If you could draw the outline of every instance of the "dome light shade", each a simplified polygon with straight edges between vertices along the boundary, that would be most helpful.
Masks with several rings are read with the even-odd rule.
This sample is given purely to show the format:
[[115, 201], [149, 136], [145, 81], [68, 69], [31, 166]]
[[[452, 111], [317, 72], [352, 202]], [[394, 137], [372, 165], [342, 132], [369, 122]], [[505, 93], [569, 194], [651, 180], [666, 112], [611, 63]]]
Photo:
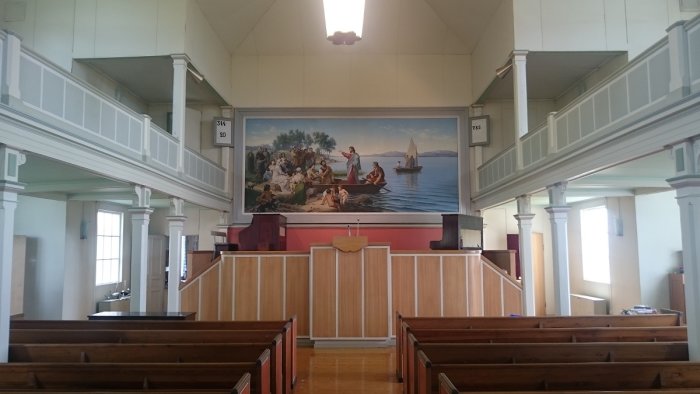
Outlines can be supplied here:
[[361, 39], [363, 26], [365, 0], [323, 0], [327, 37], [331, 41], [337, 45], [343, 44], [350, 45]]

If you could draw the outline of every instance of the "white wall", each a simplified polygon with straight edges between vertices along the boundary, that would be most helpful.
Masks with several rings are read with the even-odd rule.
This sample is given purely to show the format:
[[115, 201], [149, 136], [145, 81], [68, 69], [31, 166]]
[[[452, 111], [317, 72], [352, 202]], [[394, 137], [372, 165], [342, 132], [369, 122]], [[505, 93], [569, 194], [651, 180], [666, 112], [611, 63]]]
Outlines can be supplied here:
[[112, 98], [127, 106], [136, 112], [142, 114], [147, 113], [148, 107], [142, 98], [138, 96], [108, 76], [91, 66], [80, 62], [74, 61], [72, 65], [71, 73], [78, 78]]
[[36, 241], [36, 245], [31, 245], [28, 238], [28, 252], [32, 253], [33, 257], [28, 257], [25, 269], [25, 280], [24, 309], [25, 317], [31, 319], [60, 319], [63, 308], [62, 304], [64, 285], [62, 278], [64, 277], [66, 240], [66, 202], [62, 201], [36, 198], [20, 195], [15, 215], [15, 234], [31, 237], [32, 241]]
[[470, 55], [426, 55], [349, 53], [338, 47], [338, 53], [282, 56], [256, 55], [237, 55], [233, 57], [232, 71], [233, 79], [233, 107], [389, 107], [422, 106], [467, 106], [472, 102], [470, 80]]
[[625, 26], [625, 5], [623, 0], [518, 0], [513, 2], [514, 16], [515, 48], [533, 51], [580, 51], [623, 50], [627, 49], [627, 44]]
[[483, 32], [482, 36], [472, 54], [472, 95], [476, 100], [486, 89], [495, 77], [495, 70], [506, 62], [515, 47], [513, 10], [514, 4], [522, 0], [504, 0], [495, 14], [489, 24]]
[[682, 260], [678, 253], [682, 250], [682, 243], [679, 208], [675, 198], [675, 192], [669, 191], [655, 194], [640, 195], [635, 198], [637, 210], [636, 215], [638, 240], [640, 280], [642, 303], [650, 306], [668, 308], [670, 303], [668, 283], [668, 273], [678, 272]]
[[185, 17], [187, 0], [76, 0], [75, 9], [75, 39], [73, 47], [74, 58], [99, 58], [168, 55], [175, 53], [184, 53]]
[[95, 305], [93, 301], [94, 285], [94, 275], [93, 260], [89, 258], [90, 254], [90, 237], [81, 240], [81, 222], [84, 222], [85, 229], [95, 229], [94, 216], [90, 214], [95, 212], [93, 203], [69, 201], [67, 205], [65, 266], [64, 279], [63, 308], [62, 319], [85, 319], [88, 314], [95, 312]]
[[230, 102], [231, 98], [231, 56], [200, 10], [196, 1], [188, 0], [186, 4], [186, 17], [184, 33], [184, 51], [190, 58], [196, 69], [202, 73], [209, 83], [225, 101]]
[[[609, 310], [611, 314], [619, 314], [622, 310], [640, 303], [641, 297], [637, 244], [637, 230], [635, 214], [635, 200], [631, 197], [623, 197], [592, 200], [572, 205], [568, 220], [569, 235], [568, 240], [569, 251], [570, 283], [571, 292], [603, 298], [609, 300]], [[610, 272], [610, 284], [592, 282], [583, 280], [580, 232], [580, 213], [581, 209], [603, 204], [607, 207], [609, 223], [608, 228]], [[622, 221], [623, 235], [617, 235], [616, 222], [619, 217]]]
[[70, 70], [72, 59], [72, 50], [75, 0], [0, 0], [0, 27], [18, 33], [22, 39], [22, 43], [66, 70]]

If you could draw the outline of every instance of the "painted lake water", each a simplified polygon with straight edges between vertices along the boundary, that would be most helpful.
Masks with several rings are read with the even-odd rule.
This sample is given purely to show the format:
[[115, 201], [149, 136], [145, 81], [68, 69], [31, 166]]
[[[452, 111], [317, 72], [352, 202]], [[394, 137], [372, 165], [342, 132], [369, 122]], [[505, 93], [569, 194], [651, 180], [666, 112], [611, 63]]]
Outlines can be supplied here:
[[[399, 160], [404, 164], [403, 157], [383, 157], [361, 156], [361, 163], [362, 169], [361, 178], [372, 169], [372, 161], [377, 161], [384, 170], [387, 184], [378, 194], [355, 196], [350, 195], [350, 201], [358, 204], [358, 211], [385, 212], [459, 212], [458, 157], [419, 157], [419, 164], [423, 166], [422, 170], [416, 173], [397, 173], [394, 168]], [[345, 173], [346, 169], [344, 157], [333, 157], [330, 164], [334, 171]]]

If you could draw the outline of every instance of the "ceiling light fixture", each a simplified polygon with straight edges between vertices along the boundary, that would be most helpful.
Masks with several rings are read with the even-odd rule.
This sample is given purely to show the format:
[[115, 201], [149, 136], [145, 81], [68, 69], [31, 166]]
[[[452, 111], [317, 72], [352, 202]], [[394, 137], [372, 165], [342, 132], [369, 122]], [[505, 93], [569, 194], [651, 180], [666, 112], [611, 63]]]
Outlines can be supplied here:
[[327, 35], [327, 39], [337, 45], [351, 45], [361, 39], [362, 35], [364, 14], [365, 0], [323, 0], [326, 27]]

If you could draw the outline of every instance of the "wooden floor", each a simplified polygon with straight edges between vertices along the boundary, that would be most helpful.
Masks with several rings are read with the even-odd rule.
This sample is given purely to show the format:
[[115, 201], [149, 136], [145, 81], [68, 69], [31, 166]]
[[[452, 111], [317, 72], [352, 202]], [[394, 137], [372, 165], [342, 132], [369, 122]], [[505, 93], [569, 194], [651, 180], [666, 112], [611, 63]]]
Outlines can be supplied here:
[[295, 394], [312, 394], [352, 393], [379, 394], [397, 394], [401, 392], [402, 384], [397, 382], [395, 374], [395, 361], [394, 348], [346, 349], [316, 349], [309, 347], [298, 347], [298, 361], [297, 384], [294, 391]]

